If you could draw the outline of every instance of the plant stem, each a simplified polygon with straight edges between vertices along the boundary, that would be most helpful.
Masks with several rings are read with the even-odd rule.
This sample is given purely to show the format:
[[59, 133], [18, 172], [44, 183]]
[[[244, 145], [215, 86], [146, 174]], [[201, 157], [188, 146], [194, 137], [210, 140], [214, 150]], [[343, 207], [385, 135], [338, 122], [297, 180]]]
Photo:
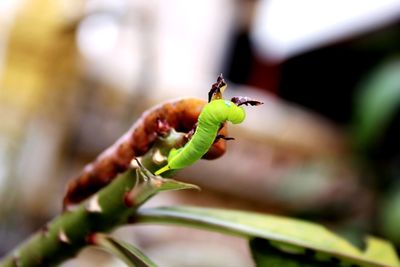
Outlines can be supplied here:
[[[108, 232], [116, 227], [129, 222], [130, 218], [135, 212], [138, 207], [159, 191], [166, 190], [171, 188], [171, 180], [162, 179], [161, 177], [143, 177], [138, 170], [132, 168], [121, 174], [109, 185], [90, 198], [87, 202], [79, 205], [72, 211], [67, 211], [54, 219], [25, 242], [0, 261], [0, 267], [18, 267], [55, 266], [61, 262], [76, 255], [84, 246], [91, 245], [91, 237], [94, 233], [101, 232]], [[146, 160], [144, 165], [151, 170], [158, 168], [151, 160], [153, 153], [158, 150], [169, 151], [177, 142], [181, 142], [181, 136], [174, 133], [168, 137], [159, 141], [155, 145], [144, 157]], [[181, 189], [191, 187], [181, 184], [173, 189]]]

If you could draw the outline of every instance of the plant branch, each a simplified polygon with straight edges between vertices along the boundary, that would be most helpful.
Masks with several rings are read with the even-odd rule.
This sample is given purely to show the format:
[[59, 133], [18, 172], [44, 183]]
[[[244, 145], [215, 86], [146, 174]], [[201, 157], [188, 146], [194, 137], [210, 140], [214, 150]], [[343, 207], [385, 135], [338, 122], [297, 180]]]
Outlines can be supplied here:
[[[92, 244], [91, 236], [98, 232], [108, 232], [120, 225], [127, 224], [137, 208], [158, 192], [165, 190], [173, 190], [191, 188], [196, 187], [172, 180], [151, 175], [151, 173], [139, 167], [132, 168], [121, 174], [110, 184], [94, 195], [85, 203], [81, 204], [71, 211], [67, 211], [57, 217], [36, 233], [33, 236], [3, 259], [0, 263], [0, 267], [24, 267], [47, 266], [54, 266], [63, 261], [74, 256], [84, 247]], [[167, 152], [174, 146], [175, 142], [180, 142], [181, 135], [174, 132], [167, 137], [158, 141], [148, 152], [144, 157], [144, 166], [152, 170], [158, 167], [151, 159], [154, 158], [154, 153]]]

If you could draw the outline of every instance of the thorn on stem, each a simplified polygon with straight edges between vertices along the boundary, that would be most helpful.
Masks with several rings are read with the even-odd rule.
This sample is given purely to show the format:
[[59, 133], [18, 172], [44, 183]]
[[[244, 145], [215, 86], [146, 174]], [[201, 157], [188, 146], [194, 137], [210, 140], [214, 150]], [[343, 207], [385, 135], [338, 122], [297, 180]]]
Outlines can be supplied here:
[[167, 159], [168, 158], [164, 156], [158, 148], [153, 155], [152, 159], [155, 164], [160, 164], [166, 161]]
[[47, 237], [49, 230], [49, 225], [48, 223], [46, 224], [45, 225], [41, 227], [40, 232], [42, 237]]
[[139, 161], [136, 157], [132, 159], [130, 165], [132, 168], [139, 168], [141, 164], [140, 163]]
[[78, 207], [78, 205], [70, 204], [68, 202], [68, 204], [64, 202], [63, 207], [63, 213], [67, 213], [75, 211]]
[[102, 213], [102, 208], [99, 202], [98, 194], [96, 194], [92, 197], [91, 197], [85, 208], [86, 208], [87, 211], [91, 213]]
[[14, 265], [14, 266], [18, 267], [21, 266], [21, 262], [20, 257], [17, 253], [12, 256], [12, 261]]
[[60, 229], [58, 233], [58, 240], [63, 243], [67, 244], [71, 244], [71, 242], [64, 230]]

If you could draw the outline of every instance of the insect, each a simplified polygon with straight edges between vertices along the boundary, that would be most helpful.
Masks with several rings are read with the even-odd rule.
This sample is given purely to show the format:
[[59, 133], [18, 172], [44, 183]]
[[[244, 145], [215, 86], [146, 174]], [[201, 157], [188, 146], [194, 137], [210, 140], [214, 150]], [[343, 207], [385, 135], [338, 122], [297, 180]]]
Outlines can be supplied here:
[[169, 170], [181, 169], [192, 164], [201, 158], [210, 148], [215, 141], [220, 138], [230, 140], [234, 138], [218, 135], [218, 131], [225, 122], [228, 121], [234, 124], [238, 124], [244, 121], [246, 115], [244, 110], [240, 105], [252, 105], [254, 106], [262, 104], [262, 102], [250, 99], [246, 97], [235, 97], [231, 99], [231, 101], [222, 99], [222, 92], [226, 89], [226, 84], [221, 74], [217, 80], [217, 81], [212, 87], [209, 93], [209, 103], [205, 105], [199, 116], [196, 129], [190, 141], [181, 148], [177, 149], [172, 149], [168, 156], [168, 164], [155, 172], [157, 176]]

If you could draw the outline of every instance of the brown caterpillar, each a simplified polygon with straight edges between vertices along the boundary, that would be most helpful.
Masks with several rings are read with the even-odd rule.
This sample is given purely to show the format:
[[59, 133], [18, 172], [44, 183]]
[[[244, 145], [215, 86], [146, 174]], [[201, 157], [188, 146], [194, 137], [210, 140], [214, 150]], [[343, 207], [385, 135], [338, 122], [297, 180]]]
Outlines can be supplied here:
[[[64, 209], [73, 204], [79, 203], [108, 184], [119, 174], [127, 170], [133, 158], [143, 155], [150, 149], [157, 137], [156, 128], [158, 119], [164, 120], [173, 128], [177, 131], [186, 133], [192, 130], [196, 123], [199, 115], [206, 102], [200, 99], [190, 98], [167, 102], [159, 105], [145, 112], [129, 130], [111, 146], [103, 152], [92, 162], [85, 166], [82, 172], [75, 178], [68, 183], [63, 202]], [[223, 155], [225, 151], [226, 143], [224, 139], [220, 139], [213, 144], [209, 152], [202, 158], [209, 159], [214, 159]], [[223, 135], [226, 135], [226, 125], [218, 132]]]

